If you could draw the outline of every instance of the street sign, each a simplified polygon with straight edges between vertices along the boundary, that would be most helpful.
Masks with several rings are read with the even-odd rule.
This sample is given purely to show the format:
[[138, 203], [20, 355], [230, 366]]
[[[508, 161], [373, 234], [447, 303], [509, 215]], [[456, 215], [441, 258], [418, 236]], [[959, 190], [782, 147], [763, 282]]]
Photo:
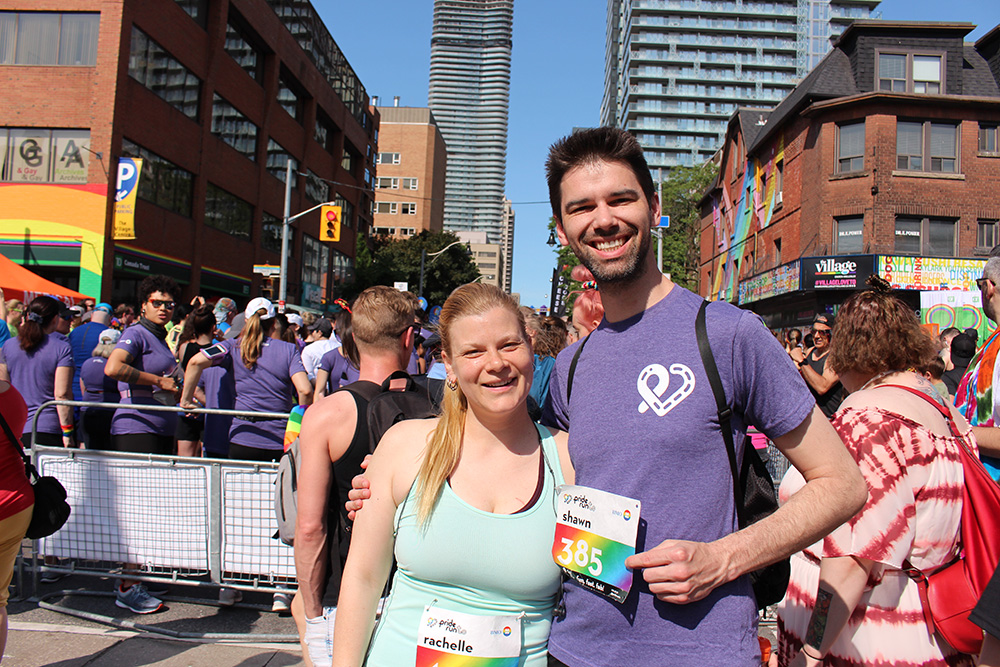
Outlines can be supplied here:
[[268, 265], [253, 265], [253, 273], [260, 274], [265, 277], [270, 277], [278, 275], [280, 272], [280, 266]]
[[658, 227], [665, 229], [669, 227], [670, 221], [670, 215], [665, 215], [660, 217], [660, 221]]

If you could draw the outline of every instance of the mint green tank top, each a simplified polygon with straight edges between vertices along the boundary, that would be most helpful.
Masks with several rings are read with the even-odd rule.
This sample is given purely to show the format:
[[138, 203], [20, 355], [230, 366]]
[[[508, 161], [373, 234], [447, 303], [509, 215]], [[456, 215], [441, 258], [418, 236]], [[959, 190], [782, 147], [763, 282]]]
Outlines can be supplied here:
[[560, 571], [550, 556], [555, 527], [554, 488], [564, 482], [554, 440], [545, 427], [538, 426], [545, 463], [543, 490], [537, 502], [525, 512], [507, 515], [490, 513], [473, 507], [458, 497], [446, 482], [436, 507], [424, 526], [417, 526], [417, 501], [415, 485], [396, 512], [397, 533], [394, 550], [398, 567], [383, 615], [376, 631], [366, 665], [370, 667], [403, 667], [415, 665], [418, 627], [423, 610], [428, 606], [480, 615], [522, 614], [522, 648], [518, 666], [546, 667], [546, 650], [553, 609], [560, 584]]

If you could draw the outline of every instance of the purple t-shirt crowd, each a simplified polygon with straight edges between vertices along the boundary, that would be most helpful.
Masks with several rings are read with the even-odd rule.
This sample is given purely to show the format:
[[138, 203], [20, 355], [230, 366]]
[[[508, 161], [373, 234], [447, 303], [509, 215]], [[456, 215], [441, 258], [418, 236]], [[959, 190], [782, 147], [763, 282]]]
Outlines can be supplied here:
[[[699, 355], [693, 323], [702, 298], [676, 285], [667, 296], [647, 310], [619, 323], [602, 322], [589, 338], [577, 364], [569, 406], [565, 398], [568, 372], [575, 346], [558, 355], [542, 420], [545, 424], [569, 431], [569, 447], [576, 474], [576, 483], [640, 500], [642, 507], [636, 552], [651, 549], [668, 538], [712, 542], [736, 530], [737, 522], [726, 447], [718, 429], [716, 403]], [[664, 603], [651, 594], [642, 577], [635, 577], [629, 596], [621, 606], [571, 583], [564, 583], [565, 618], [553, 623], [548, 651], [556, 658], [575, 666], [642, 665], [759, 666], [756, 607], [748, 576], [719, 587], [701, 601], [683, 605]], [[739, 457], [747, 422], [773, 438], [786, 434], [804, 421], [816, 404], [782, 348], [756, 315], [722, 303], [711, 304], [705, 321], [725, 392], [735, 410], [733, 429]]]

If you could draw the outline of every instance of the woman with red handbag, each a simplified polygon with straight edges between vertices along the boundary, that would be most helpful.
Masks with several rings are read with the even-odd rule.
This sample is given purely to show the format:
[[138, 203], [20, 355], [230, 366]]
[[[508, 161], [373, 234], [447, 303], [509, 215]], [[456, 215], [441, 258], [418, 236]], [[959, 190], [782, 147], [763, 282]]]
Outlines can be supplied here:
[[[829, 360], [850, 394], [831, 421], [856, 459], [868, 483], [870, 496], [863, 510], [829, 536], [792, 557], [791, 580], [784, 600], [778, 606], [779, 643], [776, 662], [782, 667], [824, 665], [972, 666], [972, 656], [959, 653], [928, 628], [917, 583], [906, 574], [911, 567], [928, 574], [952, 562], [957, 556], [962, 512], [964, 475], [960, 440], [977, 452], [968, 424], [954, 408], [945, 402], [930, 383], [914, 371], [936, 354], [931, 338], [921, 329], [913, 310], [891, 295], [886, 282], [877, 278], [870, 282], [874, 289], [854, 294], [840, 307]], [[779, 499], [787, 499], [805, 483], [797, 471], [791, 468], [780, 486]]]

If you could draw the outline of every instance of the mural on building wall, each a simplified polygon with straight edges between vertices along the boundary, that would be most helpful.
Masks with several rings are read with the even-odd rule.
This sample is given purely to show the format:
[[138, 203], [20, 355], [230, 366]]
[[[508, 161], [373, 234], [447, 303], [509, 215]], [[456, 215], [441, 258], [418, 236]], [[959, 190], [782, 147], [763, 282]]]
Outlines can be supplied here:
[[935, 334], [952, 326], [962, 330], [972, 328], [978, 331], [980, 344], [996, 329], [996, 324], [983, 315], [981, 297], [980, 291], [925, 291], [920, 293], [921, 323], [936, 327]]
[[0, 185], [0, 245], [5, 255], [28, 268], [43, 266], [79, 266], [79, 292], [90, 295], [99, 295], [103, 265], [107, 203], [107, 186], [102, 184], [71, 185], [65, 184], [33, 184], [12, 183]]
[[720, 182], [721, 194], [712, 196], [713, 220], [718, 254], [715, 259], [712, 274], [712, 285], [708, 299], [732, 301], [738, 296], [737, 280], [745, 251], [744, 245], [753, 233], [768, 226], [771, 222], [775, 205], [776, 164], [783, 160], [784, 138], [779, 136], [768, 160], [763, 163], [753, 156], [746, 159], [739, 192], [730, 192], [729, 183]]

